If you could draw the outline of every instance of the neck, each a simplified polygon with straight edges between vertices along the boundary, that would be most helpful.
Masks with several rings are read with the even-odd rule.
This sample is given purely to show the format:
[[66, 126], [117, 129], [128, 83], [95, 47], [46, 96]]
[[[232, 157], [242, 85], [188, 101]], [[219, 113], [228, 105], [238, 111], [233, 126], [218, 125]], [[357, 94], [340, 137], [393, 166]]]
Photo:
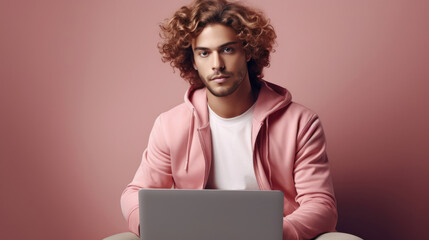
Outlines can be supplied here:
[[228, 96], [222, 97], [217, 97], [213, 95], [207, 90], [207, 95], [208, 103], [210, 107], [215, 113], [221, 117], [226, 118], [230, 118], [235, 117], [240, 115], [249, 109], [255, 102], [256, 98], [252, 92], [252, 89], [249, 81], [247, 79], [247, 83], [243, 83], [243, 86], [239, 88], [235, 92]]

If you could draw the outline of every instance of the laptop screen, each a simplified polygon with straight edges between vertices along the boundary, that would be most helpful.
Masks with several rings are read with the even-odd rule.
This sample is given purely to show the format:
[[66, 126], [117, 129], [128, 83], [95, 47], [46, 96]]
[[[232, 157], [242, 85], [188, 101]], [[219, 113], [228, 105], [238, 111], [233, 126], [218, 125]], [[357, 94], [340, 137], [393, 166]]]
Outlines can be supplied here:
[[188, 190], [166, 189], [142, 189], [139, 193], [140, 215], [140, 227], [141, 239], [148, 240], [182, 239], [191, 240], [245, 239], [250, 240], [282, 240], [283, 212], [283, 193], [279, 191], [246, 191], [224, 190]]

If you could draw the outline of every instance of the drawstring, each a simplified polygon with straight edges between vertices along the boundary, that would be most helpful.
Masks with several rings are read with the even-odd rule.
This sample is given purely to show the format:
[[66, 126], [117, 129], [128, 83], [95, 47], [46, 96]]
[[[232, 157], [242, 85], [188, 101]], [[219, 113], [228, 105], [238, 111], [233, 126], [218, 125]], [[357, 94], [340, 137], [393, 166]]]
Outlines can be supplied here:
[[272, 184], [272, 176], [270, 163], [269, 152], [269, 122], [268, 115], [267, 118], [265, 120], [265, 161], [267, 165], [268, 171], [268, 177], [271, 189], [272, 189], [273, 185]]
[[188, 132], [188, 136], [186, 152], [186, 157], [185, 166], [184, 168], [187, 173], [188, 170], [189, 160], [191, 141], [192, 143], [192, 134], [194, 126], [194, 114], [195, 110], [196, 109], [192, 108], [192, 114], [190, 119], [190, 123], [189, 125], [190, 127]]

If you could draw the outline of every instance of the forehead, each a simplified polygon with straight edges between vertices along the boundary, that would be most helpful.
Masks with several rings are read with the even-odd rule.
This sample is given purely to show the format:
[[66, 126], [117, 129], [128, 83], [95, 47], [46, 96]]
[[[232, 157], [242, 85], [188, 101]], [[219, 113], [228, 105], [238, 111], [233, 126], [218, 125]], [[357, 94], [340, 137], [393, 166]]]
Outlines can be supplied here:
[[193, 38], [192, 44], [193, 48], [197, 47], [210, 48], [216, 48], [226, 43], [231, 42], [238, 42], [239, 40], [234, 30], [231, 28], [221, 24], [211, 24], [206, 26], [198, 36], [194, 40]]

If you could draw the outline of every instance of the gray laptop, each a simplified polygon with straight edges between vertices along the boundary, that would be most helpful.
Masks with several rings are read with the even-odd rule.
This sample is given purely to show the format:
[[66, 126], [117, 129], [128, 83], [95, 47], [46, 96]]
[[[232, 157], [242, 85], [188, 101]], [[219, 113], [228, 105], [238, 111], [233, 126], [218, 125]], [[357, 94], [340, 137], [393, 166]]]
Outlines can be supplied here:
[[231, 239], [238, 240], [282, 240], [283, 208], [283, 193], [279, 191], [242, 191], [220, 190], [187, 190], [165, 189], [141, 189], [139, 193], [140, 215], [140, 225], [141, 239], [146, 240], [227, 240]]

